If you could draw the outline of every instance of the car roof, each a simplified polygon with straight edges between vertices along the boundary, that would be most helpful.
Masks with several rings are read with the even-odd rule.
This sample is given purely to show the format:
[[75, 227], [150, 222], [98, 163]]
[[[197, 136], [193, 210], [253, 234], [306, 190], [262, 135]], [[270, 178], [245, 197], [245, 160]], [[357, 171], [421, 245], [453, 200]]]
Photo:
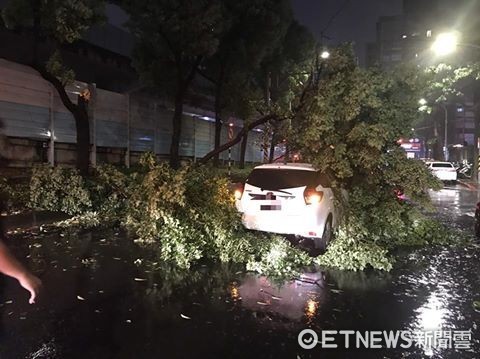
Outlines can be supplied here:
[[280, 169], [278, 170], [286, 169], [301, 170], [312, 171], [316, 171], [316, 170], [313, 166], [313, 165], [306, 163], [274, 163], [270, 164], [265, 164], [257, 166], [253, 169]]

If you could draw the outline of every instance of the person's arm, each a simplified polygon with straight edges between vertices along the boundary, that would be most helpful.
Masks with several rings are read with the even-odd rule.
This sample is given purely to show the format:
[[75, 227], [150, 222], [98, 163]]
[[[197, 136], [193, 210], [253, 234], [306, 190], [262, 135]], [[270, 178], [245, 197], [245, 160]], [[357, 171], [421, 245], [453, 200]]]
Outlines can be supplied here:
[[14, 278], [18, 280], [21, 286], [30, 292], [30, 296], [29, 303], [31, 304], [35, 303], [35, 300], [38, 295], [41, 285], [41, 281], [27, 270], [16, 260], [2, 241], [0, 241], [0, 272], [6, 275]]

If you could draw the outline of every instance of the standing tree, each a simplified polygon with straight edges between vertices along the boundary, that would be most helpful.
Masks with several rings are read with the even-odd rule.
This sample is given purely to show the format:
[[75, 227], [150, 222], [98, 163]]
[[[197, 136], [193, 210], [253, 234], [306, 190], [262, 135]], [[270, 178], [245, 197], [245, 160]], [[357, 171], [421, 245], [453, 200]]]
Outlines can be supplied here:
[[[431, 112], [436, 109], [442, 112], [446, 111], [446, 103], [456, 101], [462, 98], [467, 94], [471, 94], [473, 98], [475, 117], [475, 132], [473, 144], [473, 165], [474, 165], [472, 177], [477, 181], [478, 173], [478, 140], [480, 128], [480, 63], [476, 62], [472, 62], [464, 65], [459, 65], [441, 64], [427, 68], [425, 72], [425, 76], [427, 85], [424, 96], [428, 103], [421, 109], [427, 112]], [[438, 125], [434, 118], [434, 140], [436, 143], [437, 153], [440, 153], [442, 145], [439, 140]]]
[[[246, 120], [245, 125], [240, 134], [231, 141], [216, 148], [202, 158], [200, 162], [205, 162], [242, 140], [241, 157], [244, 157], [248, 132], [259, 126], [264, 126], [265, 131], [272, 127], [283, 130], [276, 135], [283, 140], [287, 134], [290, 125], [276, 125], [277, 123], [289, 118], [292, 111], [292, 104], [296, 98], [300, 98], [307, 87], [315, 58], [315, 42], [311, 33], [304, 27], [295, 22], [291, 21], [285, 34], [280, 40], [276, 47], [267, 52], [258, 67], [252, 67], [235, 72], [235, 75], [230, 75], [230, 80], [224, 88], [223, 98], [225, 109]], [[269, 93], [266, 97], [265, 92]]]
[[[221, 36], [218, 51], [206, 62], [205, 70], [200, 73], [213, 84], [215, 101], [214, 107], [215, 113], [215, 139], [214, 148], [217, 149], [220, 145], [223, 112], [229, 111], [228, 102], [234, 102], [227, 97], [237, 98], [242, 96], [241, 92], [251, 87], [251, 77], [258, 68], [262, 60], [273, 52], [280, 44], [292, 19], [292, 13], [289, 2], [285, 0], [227, 0], [223, 2], [225, 9], [225, 15], [229, 25]], [[218, 166], [218, 154], [214, 159], [214, 165]]]
[[134, 64], [144, 81], [160, 91], [164, 91], [173, 98], [174, 106], [174, 112], [172, 120], [173, 128], [170, 151], [170, 165], [174, 168], [178, 168], [180, 164], [179, 155], [183, 109], [187, 94], [198, 71], [203, 62], [217, 51], [220, 36], [224, 27], [222, 2], [218, 0], [133, 0], [124, 2], [124, 7], [130, 16], [129, 27], [136, 40], [136, 45], [134, 51]]
[[[270, 105], [286, 110], [290, 110], [292, 101], [303, 91], [308, 79], [312, 73], [313, 66], [315, 62], [315, 41], [310, 31], [295, 21], [292, 21], [289, 26], [285, 35], [280, 45], [262, 62], [261, 68], [257, 82], [266, 84], [267, 101]], [[280, 125], [277, 123], [269, 127], [270, 136], [269, 161], [271, 163], [275, 160], [274, 155], [276, 145], [284, 141], [288, 136], [289, 124]]]
[[388, 269], [391, 265], [386, 256], [388, 250], [418, 237], [426, 220], [414, 207], [398, 201], [394, 193], [399, 190], [414, 202], [428, 203], [427, 188], [438, 188], [438, 183], [421, 161], [409, 159], [397, 141], [411, 135], [411, 129], [419, 118], [418, 101], [426, 87], [423, 75], [417, 68], [399, 70], [389, 73], [384, 73], [377, 70], [363, 70], [356, 65], [352, 49], [340, 49], [332, 52], [332, 56], [321, 64], [317, 79], [303, 98], [303, 104], [295, 115], [292, 126], [294, 148], [300, 151], [302, 158], [330, 176], [334, 187], [347, 189], [349, 193], [348, 204], [345, 208], [345, 219], [326, 255], [321, 258], [322, 263], [351, 269], [369, 264], [377, 268]]
[[5, 25], [9, 28], [19, 29], [29, 36], [31, 43], [31, 51], [28, 63], [34, 69], [47, 81], [52, 84], [58, 93], [63, 104], [72, 114], [75, 120], [77, 137], [77, 167], [83, 175], [88, 173], [90, 144], [90, 128], [87, 108], [90, 97], [88, 90], [84, 91], [77, 96], [77, 103], [71, 100], [66, 91], [65, 87], [74, 81], [76, 74], [62, 63], [61, 50], [64, 45], [72, 43], [82, 38], [83, 33], [94, 24], [101, 21], [104, 13], [105, 2], [100, 0], [81, 0], [73, 1], [51, 0], [10, 0], [3, 10], [2, 15]]
[[[226, 88], [225, 97], [225, 109], [237, 117], [243, 119], [244, 129], [247, 129], [250, 125], [254, 116], [257, 115], [257, 106], [263, 104], [263, 92], [254, 81], [251, 81], [251, 77], [245, 78], [243, 73], [238, 73], [232, 77], [232, 80]], [[245, 158], [248, 140], [248, 135], [250, 130], [245, 130], [241, 139], [239, 166], [240, 168], [244, 168], [245, 164]]]
[[[308, 78], [292, 101], [292, 111], [285, 117], [279, 110], [248, 124], [232, 141], [219, 147], [216, 151], [221, 151], [240, 141], [245, 132], [258, 125], [292, 118], [290, 145], [293, 150], [300, 151], [302, 158], [329, 176], [338, 200], [346, 198], [340, 189], [348, 189], [348, 206], [343, 207], [346, 215], [338, 230], [336, 239], [325, 254], [316, 260], [319, 264], [347, 269], [362, 269], [369, 265], [378, 269], [389, 270], [392, 266], [387, 252], [402, 245], [441, 243], [446, 240], [440, 229], [414, 206], [399, 200], [394, 193], [399, 190], [417, 204], [428, 203], [428, 188], [439, 188], [439, 183], [421, 161], [407, 158], [397, 139], [410, 136], [412, 127], [419, 118], [418, 99], [427, 91], [428, 85], [423, 72], [416, 68], [406, 68], [390, 73], [383, 73], [377, 70], [363, 70], [358, 67], [351, 48], [346, 47], [333, 51], [329, 60], [320, 60], [314, 74]], [[202, 158], [203, 162], [214, 156], [214, 151]]]

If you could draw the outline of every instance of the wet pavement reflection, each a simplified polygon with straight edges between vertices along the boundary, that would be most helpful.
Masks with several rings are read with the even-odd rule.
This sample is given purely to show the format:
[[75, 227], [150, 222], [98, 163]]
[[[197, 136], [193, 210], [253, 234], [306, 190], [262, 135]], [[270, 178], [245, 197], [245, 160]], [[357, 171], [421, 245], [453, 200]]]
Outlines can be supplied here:
[[[295, 280], [279, 283], [273, 279], [245, 272], [239, 266], [203, 264], [185, 272], [160, 262], [130, 240], [127, 233], [112, 230], [65, 234], [39, 231], [13, 239], [11, 245], [18, 256], [24, 258], [28, 253], [28, 263], [43, 280], [45, 290], [37, 305], [28, 306], [26, 293], [8, 278], [2, 278], [0, 298], [0, 358], [251, 358], [480, 358], [480, 314], [472, 304], [480, 299], [480, 262], [479, 247], [476, 243], [456, 248], [427, 248], [419, 251], [401, 253], [396, 268], [389, 273], [370, 271], [359, 273], [334, 271], [305, 273]], [[418, 347], [393, 349], [360, 350], [301, 349], [296, 336], [304, 328], [319, 330], [439, 330], [472, 330], [472, 348], [468, 350], [442, 349], [424, 350]], [[430, 195], [442, 219], [462, 230], [465, 237], [473, 234], [473, 213], [480, 194], [462, 187], [452, 186]]]

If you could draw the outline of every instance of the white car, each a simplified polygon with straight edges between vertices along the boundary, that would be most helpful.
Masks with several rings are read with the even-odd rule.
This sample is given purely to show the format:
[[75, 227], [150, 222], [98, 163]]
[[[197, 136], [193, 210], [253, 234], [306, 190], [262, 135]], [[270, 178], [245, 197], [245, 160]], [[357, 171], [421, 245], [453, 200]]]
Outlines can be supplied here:
[[448, 162], [433, 161], [433, 162], [426, 163], [428, 167], [436, 177], [443, 181], [447, 182], [448, 181], [453, 181], [453, 182], [457, 181], [457, 172], [455, 168], [452, 163]]
[[255, 167], [248, 177], [243, 187], [237, 190], [235, 194], [237, 208], [242, 214], [242, 221], [244, 226], [249, 229], [282, 234], [289, 234], [314, 239], [315, 247], [325, 249], [332, 238], [333, 230], [337, 225], [338, 217], [334, 202], [334, 196], [329, 179], [323, 174], [317, 171], [310, 164], [290, 163], [288, 164], [267, 164]]

